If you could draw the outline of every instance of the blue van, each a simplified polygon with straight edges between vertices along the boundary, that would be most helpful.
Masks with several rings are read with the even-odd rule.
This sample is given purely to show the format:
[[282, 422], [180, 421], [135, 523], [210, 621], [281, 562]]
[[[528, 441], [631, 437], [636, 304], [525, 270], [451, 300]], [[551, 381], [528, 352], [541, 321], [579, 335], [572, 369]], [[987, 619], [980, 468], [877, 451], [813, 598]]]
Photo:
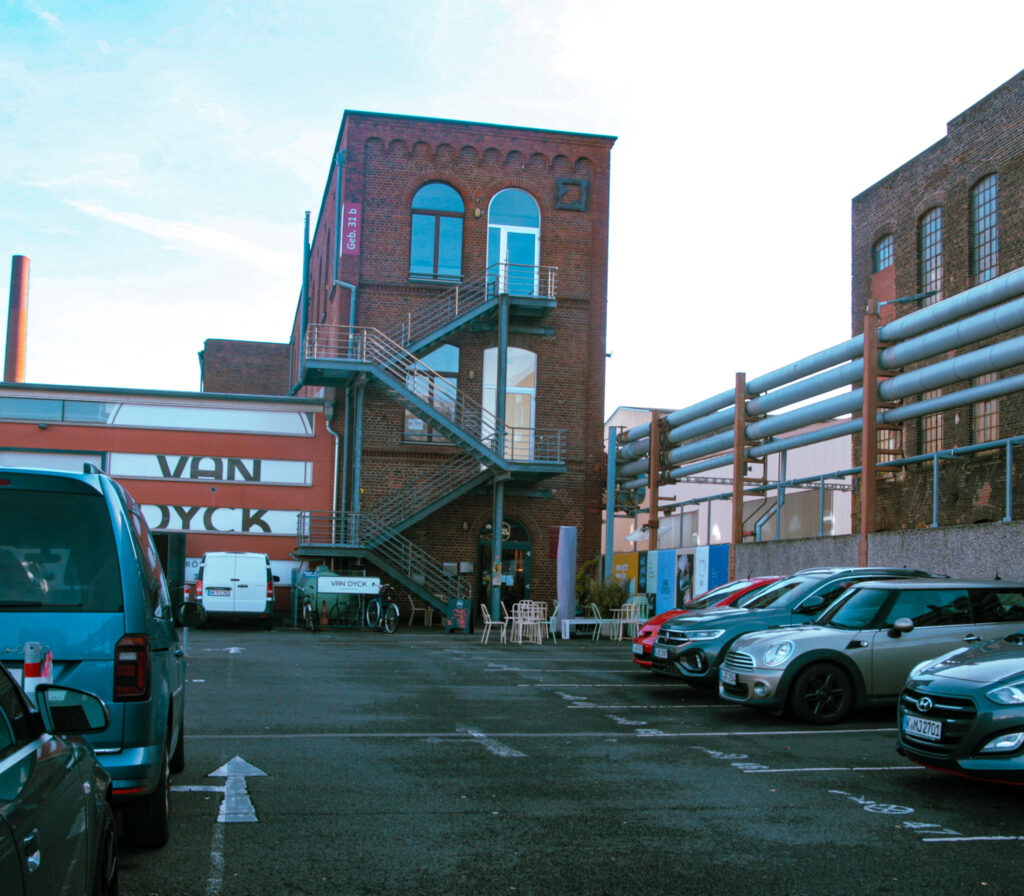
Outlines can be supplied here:
[[[111, 799], [121, 809], [125, 840], [134, 845], [157, 848], [168, 840], [170, 774], [184, 769], [185, 661], [162, 568], [141, 508], [117, 482], [88, 465], [83, 473], [0, 467], [0, 661], [20, 677], [26, 643], [38, 642], [53, 655], [52, 682], [97, 694], [108, 706], [111, 718], [108, 728], [87, 738], [112, 779]], [[195, 604], [184, 604], [180, 622], [193, 625], [202, 621], [203, 609]]]

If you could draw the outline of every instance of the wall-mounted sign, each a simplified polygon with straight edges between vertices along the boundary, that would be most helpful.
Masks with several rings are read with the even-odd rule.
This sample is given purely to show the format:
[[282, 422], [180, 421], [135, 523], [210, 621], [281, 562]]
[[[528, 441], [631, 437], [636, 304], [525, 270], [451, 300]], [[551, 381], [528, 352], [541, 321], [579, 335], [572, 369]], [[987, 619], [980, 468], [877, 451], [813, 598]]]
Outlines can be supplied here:
[[317, 575], [317, 594], [380, 594], [381, 584], [380, 578], [375, 577], [332, 576]]
[[182, 455], [110, 453], [107, 470], [114, 477], [250, 483], [269, 483], [287, 485], [311, 485], [312, 464], [306, 461], [216, 456], [196, 456]]
[[284, 535], [296, 536], [299, 511], [250, 508], [213, 507], [146, 504], [141, 506], [148, 526], [155, 531], [226, 533]]
[[345, 203], [341, 210], [341, 255], [345, 256], [350, 255], [358, 256], [360, 252], [361, 203]]

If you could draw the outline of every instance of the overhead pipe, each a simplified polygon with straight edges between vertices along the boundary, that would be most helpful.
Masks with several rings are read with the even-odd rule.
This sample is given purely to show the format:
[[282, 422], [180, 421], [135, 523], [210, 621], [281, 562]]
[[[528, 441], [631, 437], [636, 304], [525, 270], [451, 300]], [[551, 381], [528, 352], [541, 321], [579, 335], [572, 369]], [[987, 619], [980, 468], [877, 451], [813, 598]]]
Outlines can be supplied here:
[[1019, 336], [1007, 341], [953, 357], [928, 366], [894, 376], [880, 384], [878, 391], [881, 398], [888, 401], [895, 400], [914, 394], [925, 392], [958, 382], [966, 381], [984, 374], [998, 371], [1024, 362], [1024, 336]]

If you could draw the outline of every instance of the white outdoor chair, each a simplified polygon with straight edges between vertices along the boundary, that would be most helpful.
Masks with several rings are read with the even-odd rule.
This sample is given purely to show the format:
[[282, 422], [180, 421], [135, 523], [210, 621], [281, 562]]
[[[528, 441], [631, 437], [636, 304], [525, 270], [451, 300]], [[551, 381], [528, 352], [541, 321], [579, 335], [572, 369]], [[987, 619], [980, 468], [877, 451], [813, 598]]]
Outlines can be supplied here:
[[500, 642], [505, 644], [507, 635], [507, 623], [504, 619], [500, 621], [492, 619], [486, 606], [481, 604], [481, 612], [484, 624], [484, 630], [481, 639], [481, 643], [488, 643], [490, 633], [492, 628], [500, 628]]

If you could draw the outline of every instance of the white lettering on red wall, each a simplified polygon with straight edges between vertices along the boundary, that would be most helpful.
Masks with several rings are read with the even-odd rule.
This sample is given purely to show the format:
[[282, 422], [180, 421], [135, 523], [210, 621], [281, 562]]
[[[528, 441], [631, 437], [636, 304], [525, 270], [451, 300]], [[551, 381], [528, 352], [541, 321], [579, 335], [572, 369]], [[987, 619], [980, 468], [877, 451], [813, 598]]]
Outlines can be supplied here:
[[113, 453], [109, 455], [108, 470], [115, 478], [143, 478], [150, 479], [233, 482], [309, 486], [312, 478], [312, 463], [304, 461], [233, 457]]

